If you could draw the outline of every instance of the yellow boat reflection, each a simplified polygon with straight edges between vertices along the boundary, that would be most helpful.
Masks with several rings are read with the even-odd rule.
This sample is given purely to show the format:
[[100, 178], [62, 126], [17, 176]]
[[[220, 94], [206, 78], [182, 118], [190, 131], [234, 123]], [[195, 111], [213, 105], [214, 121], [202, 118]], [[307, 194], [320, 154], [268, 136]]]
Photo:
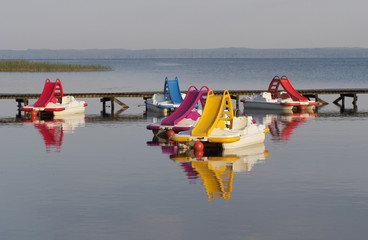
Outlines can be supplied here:
[[251, 170], [255, 164], [265, 160], [269, 153], [265, 149], [264, 143], [257, 144], [235, 150], [225, 151], [219, 154], [217, 149], [212, 152], [207, 152], [203, 153], [203, 156], [199, 156], [194, 150], [182, 151], [178, 150], [177, 154], [169, 156], [171, 159], [180, 163], [190, 180], [201, 178], [205, 187], [208, 201], [212, 201], [216, 197], [226, 199], [230, 199], [232, 188], [234, 173], [239, 172], [247, 172]]

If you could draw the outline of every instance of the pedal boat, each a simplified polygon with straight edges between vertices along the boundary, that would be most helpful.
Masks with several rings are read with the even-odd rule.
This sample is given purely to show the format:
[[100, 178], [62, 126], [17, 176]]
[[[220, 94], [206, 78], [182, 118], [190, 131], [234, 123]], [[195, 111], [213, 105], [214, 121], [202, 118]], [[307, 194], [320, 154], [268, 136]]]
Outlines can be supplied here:
[[265, 138], [265, 133], [269, 131], [264, 125], [258, 125], [251, 116], [246, 116], [234, 117], [230, 94], [227, 89], [222, 96], [215, 96], [212, 90], [210, 90], [207, 95], [206, 104], [203, 113], [196, 126], [191, 130], [178, 133], [171, 136], [170, 140], [177, 142], [178, 148], [196, 148], [195, 145], [199, 139], [204, 149], [212, 147], [224, 149], [233, 149], [264, 142]]
[[206, 96], [209, 90], [207, 86], [202, 86], [199, 91], [195, 86], [190, 86], [187, 93], [185, 98], [181, 105], [169, 116], [162, 120], [161, 123], [154, 123], [150, 124], [146, 127], [148, 130], [152, 130], [154, 135], [166, 135], [169, 130], [173, 130], [174, 132], [187, 131], [191, 129], [198, 121], [201, 115], [201, 111], [197, 108], [199, 100], [201, 103], [202, 109], [204, 109], [205, 101], [204, 97]]
[[146, 107], [146, 111], [153, 112], [166, 115], [176, 110], [180, 105], [185, 97], [185, 94], [182, 94], [179, 87], [178, 79], [176, 76], [175, 80], [170, 80], [169, 81], [167, 77], [165, 79], [164, 92], [163, 94], [159, 93], [155, 94], [153, 94], [152, 98], [150, 98], [145, 101]]
[[[243, 102], [244, 109], [257, 109], [278, 110], [287, 113], [291, 113], [295, 110], [296, 111], [305, 111], [309, 112], [313, 111], [314, 106], [318, 105], [318, 103], [314, 101], [311, 101], [307, 98], [303, 96], [293, 88], [286, 76], [279, 77], [275, 76], [270, 84], [267, 92], [262, 92], [258, 95], [254, 96], [250, 96], [242, 99], [239, 101]], [[286, 91], [278, 91], [280, 84], [284, 89]]]
[[45, 85], [42, 93], [39, 99], [35, 103], [34, 105], [29, 105], [22, 108], [21, 107], [21, 111], [30, 112], [49, 113], [55, 116], [60, 116], [64, 115], [80, 113], [84, 113], [87, 103], [84, 101], [78, 101], [72, 96], [64, 96], [62, 86], [60, 80], [58, 79], [54, 82], [52, 82], [48, 79], [46, 79]]

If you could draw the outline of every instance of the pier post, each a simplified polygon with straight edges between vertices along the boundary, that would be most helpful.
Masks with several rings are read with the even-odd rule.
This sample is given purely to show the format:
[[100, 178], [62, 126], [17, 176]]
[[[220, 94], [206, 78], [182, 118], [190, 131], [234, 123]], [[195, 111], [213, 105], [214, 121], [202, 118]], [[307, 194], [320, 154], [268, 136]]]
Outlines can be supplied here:
[[231, 97], [230, 95], [231, 99], [235, 99], [236, 103], [235, 114], [237, 116], [239, 116], [240, 112], [239, 107], [239, 95], [231, 95]]
[[105, 98], [101, 98], [100, 100], [102, 103], [102, 115], [106, 115], [106, 101], [110, 101], [110, 98], [109, 98], [103, 97]]
[[358, 98], [355, 92], [353, 95], [353, 100], [352, 105], [353, 103], [354, 108], [357, 108], [357, 100]]
[[109, 101], [110, 101], [110, 105], [111, 109], [110, 113], [111, 115], [115, 115], [115, 113], [114, 104], [117, 103], [122, 106], [122, 109], [117, 112], [117, 116], [118, 115], [122, 112], [128, 108], [129, 108], [129, 106], [125, 104], [116, 98], [114, 97], [105, 97], [100, 100], [102, 102], [103, 106], [102, 114], [105, 115], [106, 115], [106, 102]]
[[17, 109], [18, 113], [17, 116], [20, 117], [21, 117], [21, 110], [23, 106], [22, 107], [22, 103], [24, 103], [24, 106], [28, 105], [28, 99], [16, 99], [17, 104], [18, 102]]
[[111, 99], [110, 97], [111, 107], [111, 115], [115, 114], [114, 113], [114, 99], [115, 99], [113, 96]]
[[[353, 107], [353, 112], [356, 112], [357, 110], [357, 101], [358, 97], [357, 97], [356, 93], [352, 93], [354, 94], [340, 94], [340, 97], [333, 101], [334, 104], [340, 107], [340, 112], [345, 112], [345, 97], [352, 97], [353, 99], [352, 103]], [[339, 101], [341, 101], [341, 104], [339, 104]]]
[[236, 95], [236, 109], [239, 110], [239, 95]]

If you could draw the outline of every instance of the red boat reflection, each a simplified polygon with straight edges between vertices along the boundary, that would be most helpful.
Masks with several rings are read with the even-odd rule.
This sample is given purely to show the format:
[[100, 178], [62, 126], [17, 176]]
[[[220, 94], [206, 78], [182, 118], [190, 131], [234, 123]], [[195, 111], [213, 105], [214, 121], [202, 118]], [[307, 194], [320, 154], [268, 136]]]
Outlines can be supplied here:
[[82, 114], [75, 114], [67, 116], [57, 117], [52, 118], [54, 119], [45, 120], [41, 120], [37, 119], [28, 122], [33, 122], [35, 128], [38, 129], [44, 141], [46, 148], [46, 152], [60, 152], [63, 141], [64, 133], [73, 133], [75, 128], [80, 127], [84, 127], [86, 121], [84, 113]]
[[263, 122], [270, 129], [270, 133], [272, 136], [272, 140], [275, 141], [289, 141], [290, 137], [295, 129], [302, 124], [305, 123], [311, 118], [317, 117], [317, 113], [290, 113], [286, 114], [282, 114], [278, 115], [274, 114], [270, 114], [266, 115]]

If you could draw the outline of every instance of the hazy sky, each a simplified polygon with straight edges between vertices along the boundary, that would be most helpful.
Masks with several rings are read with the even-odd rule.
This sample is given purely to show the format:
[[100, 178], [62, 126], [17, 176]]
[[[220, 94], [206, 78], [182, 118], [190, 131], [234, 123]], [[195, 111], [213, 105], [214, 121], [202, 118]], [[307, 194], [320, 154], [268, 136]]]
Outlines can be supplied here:
[[357, 47], [368, 48], [368, 0], [362, 0], [178, 0], [1, 0], [0, 15], [0, 49], [100, 49], [118, 48], [127, 49], [163, 49], [194, 48], [198, 49], [228, 47], [269, 48], [302, 48], [325, 47]]

